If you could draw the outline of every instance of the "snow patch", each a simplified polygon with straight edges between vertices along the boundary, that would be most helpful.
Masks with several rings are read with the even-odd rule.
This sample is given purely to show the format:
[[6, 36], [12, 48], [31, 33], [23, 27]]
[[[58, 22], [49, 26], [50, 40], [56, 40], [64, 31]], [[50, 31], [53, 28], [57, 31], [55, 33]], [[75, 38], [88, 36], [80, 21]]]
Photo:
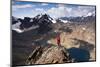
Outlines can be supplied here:
[[30, 22], [33, 22], [33, 19], [31, 18]]
[[25, 30], [21, 30], [16, 28], [17, 29], [12, 29], [19, 33], [25, 32], [23, 31]]
[[51, 19], [52, 23], [56, 23], [56, 20], [52, 20]]
[[64, 23], [68, 23], [68, 21], [66, 20], [59, 19]]
[[24, 31], [19, 29], [21, 28], [20, 27], [21, 23], [19, 20], [18, 23], [12, 25], [12, 30], [14, 30], [19, 33], [22, 33]]

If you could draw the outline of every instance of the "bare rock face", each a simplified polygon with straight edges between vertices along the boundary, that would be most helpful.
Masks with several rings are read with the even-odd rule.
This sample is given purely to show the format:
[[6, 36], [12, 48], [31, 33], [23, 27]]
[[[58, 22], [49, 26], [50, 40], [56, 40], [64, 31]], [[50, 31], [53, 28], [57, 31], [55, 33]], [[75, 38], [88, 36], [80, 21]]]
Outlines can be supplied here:
[[72, 62], [70, 56], [69, 58], [69, 54], [66, 49], [67, 48], [65, 48], [61, 46], [53, 46], [49, 47], [45, 47], [47, 48], [40, 47], [36, 48], [28, 58], [26, 62], [27, 65], [34, 64], [52, 64], [61, 63], [65, 63]]

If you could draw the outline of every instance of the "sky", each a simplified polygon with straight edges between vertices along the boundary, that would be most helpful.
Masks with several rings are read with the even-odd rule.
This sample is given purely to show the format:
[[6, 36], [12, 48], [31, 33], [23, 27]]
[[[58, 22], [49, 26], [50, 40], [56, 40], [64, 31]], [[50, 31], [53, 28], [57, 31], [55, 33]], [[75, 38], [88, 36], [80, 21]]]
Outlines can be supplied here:
[[18, 1], [12, 0], [12, 16], [20, 18], [29, 17], [33, 17], [39, 14], [45, 14], [45, 13], [49, 15], [53, 18], [68, 17], [76, 17], [85, 16], [89, 16], [93, 14], [95, 14], [95, 6], [91, 6], [87, 5], [88, 6], [84, 5], [79, 5], [65, 4], [54, 3], [50, 3], [36, 2], [32, 2]]

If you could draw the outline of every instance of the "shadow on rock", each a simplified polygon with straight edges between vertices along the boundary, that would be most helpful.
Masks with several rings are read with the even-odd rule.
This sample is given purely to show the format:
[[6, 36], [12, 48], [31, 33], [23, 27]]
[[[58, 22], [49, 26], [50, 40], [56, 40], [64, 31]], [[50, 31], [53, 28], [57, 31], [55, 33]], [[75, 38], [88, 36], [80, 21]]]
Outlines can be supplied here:
[[76, 62], [88, 62], [90, 58], [90, 54], [89, 51], [79, 48], [71, 48], [69, 49], [68, 50], [68, 51], [70, 55], [71, 58]]

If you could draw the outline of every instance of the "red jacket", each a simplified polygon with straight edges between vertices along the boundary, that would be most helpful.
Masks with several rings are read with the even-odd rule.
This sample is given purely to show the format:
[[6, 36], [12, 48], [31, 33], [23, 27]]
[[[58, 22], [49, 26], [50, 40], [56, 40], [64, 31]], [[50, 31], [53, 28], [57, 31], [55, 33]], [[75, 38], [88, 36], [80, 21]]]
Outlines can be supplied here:
[[60, 35], [58, 35], [57, 38], [57, 44], [60, 45]]

